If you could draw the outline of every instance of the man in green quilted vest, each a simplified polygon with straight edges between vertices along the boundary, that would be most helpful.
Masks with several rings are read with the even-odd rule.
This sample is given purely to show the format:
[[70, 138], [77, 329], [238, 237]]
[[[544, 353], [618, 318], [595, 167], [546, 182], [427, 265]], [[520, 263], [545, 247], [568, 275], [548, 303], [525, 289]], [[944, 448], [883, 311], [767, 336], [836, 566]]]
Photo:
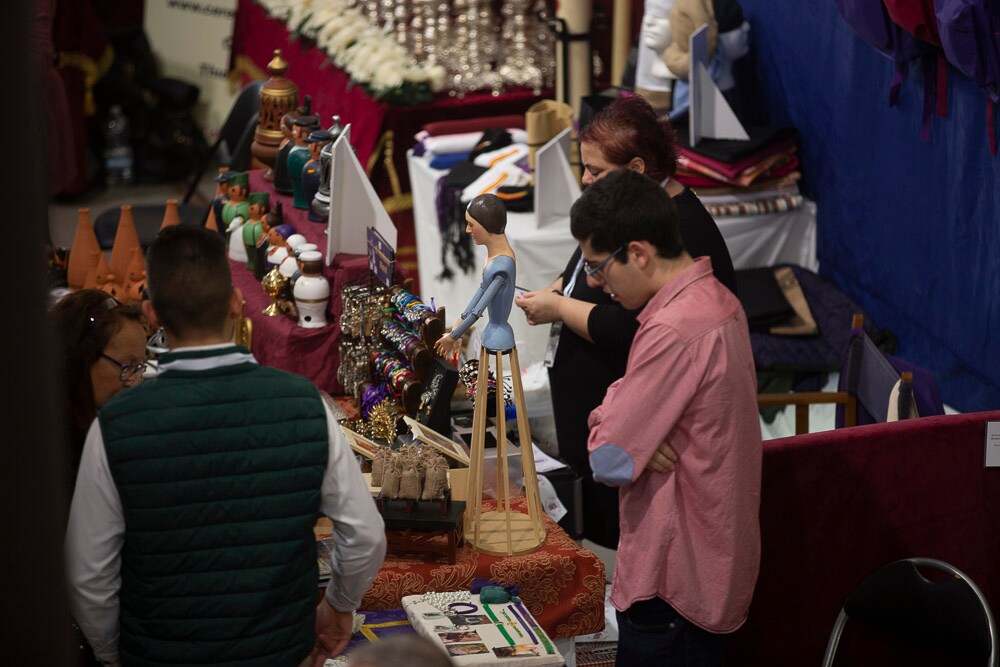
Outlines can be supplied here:
[[[242, 310], [242, 294], [233, 288], [223, 238], [207, 230], [183, 225], [164, 229], [147, 251], [147, 286], [151, 299], [142, 305], [152, 325], [164, 327], [171, 351], [161, 356], [157, 377], [120, 393], [101, 410], [86, 439], [66, 536], [67, 572], [73, 613], [99, 660], [107, 664], [154, 666], [204, 665], [294, 667], [340, 653], [351, 634], [353, 613], [382, 563], [385, 551], [384, 526], [344, 435], [316, 388], [306, 378], [258, 365], [248, 350], [229, 342]], [[318, 569], [313, 525], [321, 513], [334, 523], [333, 577], [317, 607]]]

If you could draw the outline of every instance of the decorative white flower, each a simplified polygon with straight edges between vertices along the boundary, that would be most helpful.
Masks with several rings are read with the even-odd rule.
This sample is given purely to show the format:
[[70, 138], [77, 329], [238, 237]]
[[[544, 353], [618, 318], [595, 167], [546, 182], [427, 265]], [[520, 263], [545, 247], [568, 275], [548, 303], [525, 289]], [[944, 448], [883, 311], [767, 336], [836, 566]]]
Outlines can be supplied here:
[[398, 63], [386, 61], [379, 65], [376, 69], [372, 82], [373, 87], [377, 89], [384, 90], [395, 88], [402, 85], [404, 79], [402, 71]]
[[397, 43], [390, 29], [371, 25], [357, 4], [351, 0], [257, 0], [273, 18], [283, 21], [290, 30], [299, 30], [301, 35], [315, 40], [318, 46], [326, 52], [332, 62], [345, 71], [356, 82], [370, 87], [376, 97], [399, 87], [405, 83], [426, 87], [435, 92], [443, 89], [447, 72], [439, 65], [414, 64], [403, 46]]

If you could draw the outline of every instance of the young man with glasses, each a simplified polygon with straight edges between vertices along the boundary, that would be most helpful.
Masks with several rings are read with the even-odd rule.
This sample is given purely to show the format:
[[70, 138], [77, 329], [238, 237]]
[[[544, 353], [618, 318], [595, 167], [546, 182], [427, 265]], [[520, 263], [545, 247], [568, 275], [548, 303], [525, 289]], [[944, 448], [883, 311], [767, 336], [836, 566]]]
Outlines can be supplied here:
[[[744, 623], [757, 576], [760, 550], [758, 516], [762, 441], [757, 417], [755, 372], [747, 323], [740, 302], [713, 276], [709, 259], [692, 259], [681, 244], [675, 205], [654, 180], [623, 168], [592, 184], [571, 209], [571, 231], [580, 244], [588, 283], [601, 288], [628, 309], [640, 309], [639, 325], [623, 378], [611, 385], [602, 404], [591, 414], [588, 448], [595, 480], [620, 489], [620, 540], [610, 600], [618, 611], [619, 633], [617, 665], [722, 665], [725, 637]], [[667, 463], [662, 459], [666, 451], [675, 459]]]
[[[181, 225], [163, 230], [147, 251], [148, 299], [142, 307], [152, 326], [163, 326], [171, 348], [159, 358], [158, 376], [115, 396], [102, 408], [85, 442], [67, 533], [67, 577], [73, 614], [99, 659], [108, 664], [270, 666], [296, 667], [339, 654], [351, 635], [353, 613], [381, 565], [385, 551], [384, 526], [343, 433], [315, 386], [305, 378], [258, 365], [248, 350], [231, 342], [234, 323], [242, 316], [242, 294], [232, 286], [224, 239], [204, 228]], [[317, 607], [318, 574], [313, 526], [321, 512], [334, 524], [333, 576]]]

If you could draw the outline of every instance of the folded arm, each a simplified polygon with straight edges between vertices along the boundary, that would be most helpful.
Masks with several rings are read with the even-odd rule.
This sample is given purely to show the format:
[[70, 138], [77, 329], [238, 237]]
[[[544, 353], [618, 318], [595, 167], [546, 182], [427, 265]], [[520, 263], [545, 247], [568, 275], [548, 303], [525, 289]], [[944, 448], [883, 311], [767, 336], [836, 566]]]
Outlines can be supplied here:
[[690, 359], [677, 335], [665, 326], [651, 326], [641, 332], [636, 338], [625, 376], [610, 386], [602, 404], [591, 413], [589, 420], [590, 432], [588, 447], [595, 480], [611, 486], [625, 486], [635, 481], [652, 464], [651, 471], [656, 473], [654, 458], [697, 391], [697, 370], [691, 366]]

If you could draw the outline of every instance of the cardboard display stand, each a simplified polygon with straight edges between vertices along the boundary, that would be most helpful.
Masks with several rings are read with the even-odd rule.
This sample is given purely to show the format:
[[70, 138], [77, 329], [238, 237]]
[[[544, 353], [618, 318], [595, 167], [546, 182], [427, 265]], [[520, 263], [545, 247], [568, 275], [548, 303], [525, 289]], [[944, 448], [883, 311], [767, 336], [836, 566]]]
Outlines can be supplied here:
[[368, 228], [372, 226], [391, 247], [394, 252], [397, 248], [397, 231], [350, 143], [350, 123], [343, 130], [333, 146], [331, 159], [330, 208], [327, 231], [326, 265], [330, 264], [337, 253], [366, 255], [368, 251]]
[[689, 139], [691, 147], [696, 146], [700, 138], [743, 140], [749, 140], [749, 135], [716, 85], [708, 71], [708, 36], [707, 23], [691, 34], [689, 51], [691, 60], [690, 85]]
[[537, 224], [539, 228], [549, 226], [568, 219], [571, 206], [582, 195], [579, 183], [570, 166], [571, 136], [572, 129], [567, 127], [537, 151], [535, 158], [535, 189], [534, 193]]

